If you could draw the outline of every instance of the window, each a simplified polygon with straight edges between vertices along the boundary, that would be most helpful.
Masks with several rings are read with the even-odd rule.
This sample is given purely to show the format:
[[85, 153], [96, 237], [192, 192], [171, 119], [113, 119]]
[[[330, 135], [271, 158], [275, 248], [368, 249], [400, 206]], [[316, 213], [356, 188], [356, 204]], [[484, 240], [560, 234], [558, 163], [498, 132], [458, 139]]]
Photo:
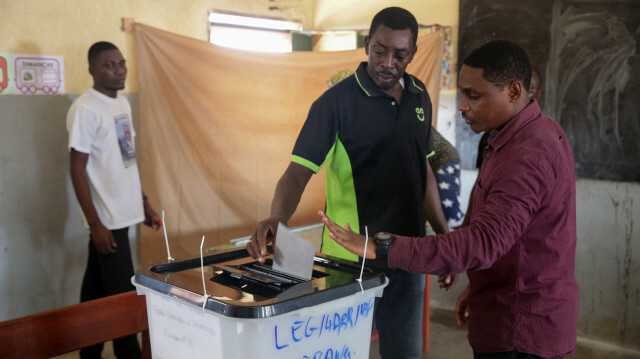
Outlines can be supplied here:
[[209, 14], [210, 32], [210, 36], [209, 41], [216, 45], [245, 50], [267, 52], [292, 52], [292, 31], [302, 31], [302, 24], [298, 22], [285, 21], [278, 19], [246, 16], [237, 14], [214, 11]]

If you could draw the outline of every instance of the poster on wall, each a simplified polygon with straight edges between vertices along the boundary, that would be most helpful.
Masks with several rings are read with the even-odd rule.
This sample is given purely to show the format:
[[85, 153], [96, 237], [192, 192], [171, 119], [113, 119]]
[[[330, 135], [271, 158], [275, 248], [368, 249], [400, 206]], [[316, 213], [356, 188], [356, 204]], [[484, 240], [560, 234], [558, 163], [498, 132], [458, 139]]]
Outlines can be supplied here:
[[444, 41], [444, 46], [442, 66], [441, 75], [441, 90], [450, 90], [454, 88], [452, 84], [452, 53], [451, 49], [452, 45], [452, 27], [448, 26], [442, 26]]
[[33, 55], [12, 54], [10, 63], [14, 67], [7, 70], [9, 86], [13, 86], [12, 93], [28, 95], [39, 94], [65, 94], [64, 69], [63, 56]]
[[13, 84], [11, 80], [10, 82], [11, 75], [9, 75], [13, 73], [12, 68], [11, 54], [6, 54], [0, 53], [0, 94], [13, 94]]

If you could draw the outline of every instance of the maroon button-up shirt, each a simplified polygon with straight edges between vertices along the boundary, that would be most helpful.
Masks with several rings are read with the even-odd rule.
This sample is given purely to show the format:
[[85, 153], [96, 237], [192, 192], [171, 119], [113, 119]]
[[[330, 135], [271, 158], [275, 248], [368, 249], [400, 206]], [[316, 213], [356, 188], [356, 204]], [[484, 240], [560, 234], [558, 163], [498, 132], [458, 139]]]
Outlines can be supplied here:
[[515, 350], [548, 358], [564, 357], [576, 351], [578, 300], [578, 287], [574, 275], [576, 240], [575, 175], [572, 151], [561, 127], [551, 118], [541, 113], [538, 102], [534, 101], [505, 125], [489, 144], [476, 184], [469, 226], [449, 233], [422, 238], [398, 237], [389, 250], [388, 265], [393, 268], [401, 268], [413, 272], [443, 275], [467, 271], [470, 284], [468, 303], [470, 319], [468, 340], [475, 352], [501, 352]]

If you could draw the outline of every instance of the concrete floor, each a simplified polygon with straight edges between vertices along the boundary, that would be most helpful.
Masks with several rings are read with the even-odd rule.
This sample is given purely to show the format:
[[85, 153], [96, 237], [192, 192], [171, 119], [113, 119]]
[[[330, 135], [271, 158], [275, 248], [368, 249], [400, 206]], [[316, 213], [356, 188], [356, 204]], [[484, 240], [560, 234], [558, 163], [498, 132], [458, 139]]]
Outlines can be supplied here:
[[[422, 359], [472, 359], [473, 357], [471, 349], [468, 344], [466, 336], [466, 328], [458, 328], [452, 311], [442, 310], [431, 308], [430, 336], [430, 346], [429, 351], [423, 354]], [[596, 343], [580, 340], [578, 344], [578, 352], [569, 358], [574, 359], [640, 359], [640, 351], [622, 350], [613, 346], [599, 345]], [[380, 359], [378, 352], [378, 341], [376, 340], [371, 342], [369, 359]], [[105, 344], [105, 348], [103, 354], [103, 359], [115, 359], [112, 349], [111, 342]], [[77, 352], [73, 352], [60, 356], [55, 357], [55, 359], [77, 359], [79, 356]]]
[[[466, 337], [467, 332], [466, 327], [460, 329], [457, 325], [452, 311], [431, 308], [430, 337], [430, 344], [429, 351], [423, 354], [422, 359], [454, 359], [452, 358], [470, 359], [474, 358]], [[574, 359], [640, 359], [640, 352], [620, 349], [615, 347], [599, 345], [590, 342], [578, 341], [578, 351], [569, 358]], [[369, 359], [380, 359], [378, 351], [378, 340], [371, 342]]]

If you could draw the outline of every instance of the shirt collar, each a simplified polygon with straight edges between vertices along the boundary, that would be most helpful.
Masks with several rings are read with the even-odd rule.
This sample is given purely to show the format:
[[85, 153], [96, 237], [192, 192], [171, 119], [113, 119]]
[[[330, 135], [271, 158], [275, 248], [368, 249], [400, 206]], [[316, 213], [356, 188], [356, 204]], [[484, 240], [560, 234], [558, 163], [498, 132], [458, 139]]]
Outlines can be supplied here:
[[[355, 78], [361, 90], [369, 97], [375, 97], [388, 96], [383, 90], [376, 85], [370, 77], [367, 71], [368, 62], [362, 62], [359, 66], [355, 73]], [[404, 91], [408, 91], [411, 93], [419, 93], [425, 91], [422, 84], [416, 82], [413, 76], [405, 72], [403, 76], [404, 84]]]
[[537, 101], [533, 100], [522, 110], [506, 123], [502, 129], [501, 128], [489, 142], [490, 146], [497, 150], [506, 144], [518, 131], [531, 122], [539, 118], [541, 113], [539, 105]]
[[106, 95], [92, 87], [88, 89], [91, 92], [96, 96], [102, 100], [110, 103], [117, 103], [118, 99], [120, 95], [118, 92], [116, 98], [112, 98], [112, 97]]

